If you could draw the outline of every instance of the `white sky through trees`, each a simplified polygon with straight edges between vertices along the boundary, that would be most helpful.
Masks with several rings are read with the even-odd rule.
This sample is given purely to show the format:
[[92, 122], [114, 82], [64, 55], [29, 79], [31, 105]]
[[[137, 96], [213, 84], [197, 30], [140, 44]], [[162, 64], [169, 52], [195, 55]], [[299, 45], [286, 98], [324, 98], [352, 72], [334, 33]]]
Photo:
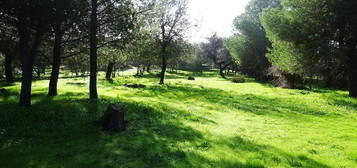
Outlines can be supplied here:
[[196, 28], [192, 28], [189, 35], [191, 42], [203, 42], [211, 35], [215, 32], [220, 36], [227, 37], [233, 34], [233, 22], [234, 18], [244, 12], [245, 7], [250, 0], [189, 0], [189, 8], [188, 13], [190, 17], [192, 24], [197, 26]]

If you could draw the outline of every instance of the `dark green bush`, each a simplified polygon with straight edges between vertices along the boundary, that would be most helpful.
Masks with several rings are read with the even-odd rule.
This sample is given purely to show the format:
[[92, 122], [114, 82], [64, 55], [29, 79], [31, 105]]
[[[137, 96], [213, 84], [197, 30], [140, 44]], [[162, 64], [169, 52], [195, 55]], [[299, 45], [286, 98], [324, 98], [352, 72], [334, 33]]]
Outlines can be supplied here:
[[245, 81], [245, 80], [244, 76], [238, 75], [240, 76], [236, 76], [232, 78], [232, 82], [237, 83], [244, 83]]

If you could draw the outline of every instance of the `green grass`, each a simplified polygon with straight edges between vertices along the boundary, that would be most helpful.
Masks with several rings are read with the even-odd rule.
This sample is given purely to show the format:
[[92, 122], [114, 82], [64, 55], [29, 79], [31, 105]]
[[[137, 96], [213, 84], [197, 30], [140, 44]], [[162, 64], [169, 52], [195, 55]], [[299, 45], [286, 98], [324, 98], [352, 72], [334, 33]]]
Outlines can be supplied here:
[[[207, 72], [202, 75], [195, 75], [196, 81], [186, 80], [189, 72], [169, 73], [164, 86], [157, 85], [158, 79], [153, 75], [145, 75], [140, 78], [126, 76], [117, 78], [112, 81], [99, 80], [98, 92], [100, 97], [99, 101], [89, 101], [87, 91], [88, 85], [87, 79], [79, 78], [64, 78], [59, 81], [59, 97], [47, 97], [48, 80], [35, 81], [33, 85], [33, 107], [23, 108], [17, 106], [19, 87], [18, 82], [13, 86], [4, 86], [11, 94], [0, 97], [0, 166], [5, 168], [38, 167], [108, 168], [115, 167], [151, 168], [155, 167], [243, 167], [253, 168], [258, 167], [327, 167], [350, 168], [357, 167], [357, 100], [348, 97], [347, 92], [320, 89], [311, 91], [280, 89], [267, 84], [257, 83], [251, 80], [245, 83], [235, 83], [218, 77], [215, 72]], [[124, 107], [127, 122], [127, 131], [119, 134], [104, 132], [91, 122], [100, 117], [109, 103], [114, 103]], [[134, 89], [121, 86], [125, 83], [133, 83], [146, 84], [146, 88]]]

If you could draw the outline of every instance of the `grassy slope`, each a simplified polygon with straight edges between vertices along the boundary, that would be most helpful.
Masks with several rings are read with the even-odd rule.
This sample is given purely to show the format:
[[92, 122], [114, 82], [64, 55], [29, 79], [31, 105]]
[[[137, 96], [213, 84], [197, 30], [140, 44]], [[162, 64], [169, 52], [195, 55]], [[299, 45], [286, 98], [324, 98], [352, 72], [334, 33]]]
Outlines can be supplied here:
[[[357, 101], [348, 97], [346, 92], [339, 91], [319, 90], [312, 92], [277, 88], [253, 82], [238, 84], [222, 79], [211, 73], [207, 73], [193, 81], [186, 80], [186, 71], [179, 74], [169, 74], [167, 84], [163, 86], [157, 85], [158, 79], [149, 75], [141, 78], [121, 77], [109, 82], [99, 79], [99, 94], [101, 98], [98, 102], [87, 100], [87, 81], [80, 78], [72, 79], [61, 79], [59, 85], [59, 97], [51, 98], [46, 96], [48, 81], [36, 81], [34, 85], [33, 107], [26, 109], [17, 107], [17, 96], [19, 85], [4, 87], [11, 91], [10, 96], [0, 98], [0, 167], [94, 167], [228, 167], [357, 167]], [[108, 103], [115, 103], [124, 107], [128, 123], [127, 131], [120, 134], [104, 133], [90, 122], [102, 115]], [[148, 85], [143, 89], [132, 89], [121, 86], [125, 83], [140, 83]]]

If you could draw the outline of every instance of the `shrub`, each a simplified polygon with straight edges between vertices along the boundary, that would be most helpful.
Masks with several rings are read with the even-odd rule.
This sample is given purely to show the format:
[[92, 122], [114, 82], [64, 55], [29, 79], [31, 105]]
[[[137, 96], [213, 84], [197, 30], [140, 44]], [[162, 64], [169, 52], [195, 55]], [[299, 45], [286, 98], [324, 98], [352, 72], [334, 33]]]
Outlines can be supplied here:
[[237, 76], [232, 78], [232, 82], [237, 83], [244, 83], [245, 81], [245, 80], [244, 76], [239, 75]]

